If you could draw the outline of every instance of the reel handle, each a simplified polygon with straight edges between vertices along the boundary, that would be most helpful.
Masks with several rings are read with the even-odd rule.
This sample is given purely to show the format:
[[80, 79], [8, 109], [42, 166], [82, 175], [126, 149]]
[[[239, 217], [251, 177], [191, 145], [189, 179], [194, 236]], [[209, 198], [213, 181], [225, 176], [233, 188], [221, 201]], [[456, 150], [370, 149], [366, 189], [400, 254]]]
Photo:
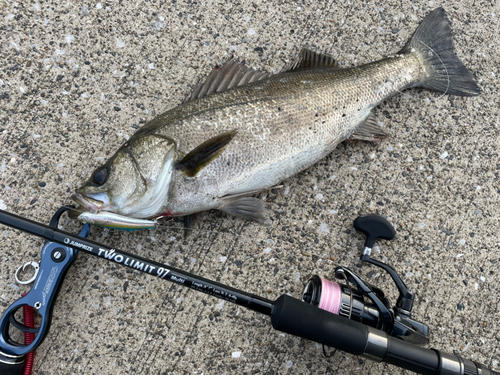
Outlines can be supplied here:
[[389, 265], [374, 259], [370, 257], [373, 245], [378, 238], [389, 240], [393, 240], [396, 234], [394, 227], [388, 220], [379, 215], [368, 215], [366, 216], [356, 218], [354, 222], [354, 228], [366, 234], [366, 239], [363, 253], [361, 257], [361, 261], [367, 262], [383, 269], [388, 272], [398, 288], [399, 294], [398, 300], [396, 306], [399, 311], [400, 312], [411, 317], [411, 311], [413, 306], [414, 294], [410, 291], [396, 271]]
[[383, 239], [390, 240], [394, 239], [396, 233], [393, 227], [390, 222], [381, 216], [373, 214], [375, 215], [369, 215], [362, 217], [358, 217], [354, 222], [354, 228], [359, 231], [365, 233], [366, 237], [365, 243], [364, 247], [370, 249], [374, 247], [375, 241], [379, 238]]

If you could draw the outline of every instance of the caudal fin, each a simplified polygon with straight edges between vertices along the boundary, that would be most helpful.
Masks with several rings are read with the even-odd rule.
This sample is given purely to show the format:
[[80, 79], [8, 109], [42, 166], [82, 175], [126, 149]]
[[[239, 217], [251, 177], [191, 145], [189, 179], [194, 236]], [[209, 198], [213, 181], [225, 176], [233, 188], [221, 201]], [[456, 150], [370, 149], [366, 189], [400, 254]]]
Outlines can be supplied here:
[[479, 94], [480, 92], [472, 74], [463, 64], [454, 53], [450, 23], [443, 8], [438, 8], [427, 15], [427, 16], [416, 30], [410, 40], [400, 53], [417, 53], [425, 70], [424, 75], [420, 83], [416, 85], [422, 87], [454, 95], [465, 96], [474, 96]]

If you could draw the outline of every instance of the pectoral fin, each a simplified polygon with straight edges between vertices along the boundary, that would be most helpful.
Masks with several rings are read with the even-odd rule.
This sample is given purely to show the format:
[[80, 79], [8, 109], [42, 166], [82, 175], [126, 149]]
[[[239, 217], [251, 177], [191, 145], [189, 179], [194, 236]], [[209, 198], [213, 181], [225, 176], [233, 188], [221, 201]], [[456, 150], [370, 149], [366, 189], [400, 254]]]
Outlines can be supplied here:
[[260, 199], [253, 197], [243, 197], [232, 202], [221, 208], [220, 210], [227, 213], [247, 219], [253, 220], [266, 225], [268, 224], [268, 215], [266, 207], [264, 202]]
[[233, 139], [236, 134], [237, 130], [232, 130], [216, 136], [206, 141], [191, 151], [176, 165], [176, 169], [181, 170], [189, 177], [194, 177], [205, 167], [218, 157], [222, 153], [229, 142]]
[[371, 111], [369, 115], [366, 119], [356, 130], [351, 136], [350, 139], [355, 139], [369, 141], [379, 141], [383, 139], [388, 137], [388, 135], [383, 128], [379, 125], [375, 119], [375, 117]]

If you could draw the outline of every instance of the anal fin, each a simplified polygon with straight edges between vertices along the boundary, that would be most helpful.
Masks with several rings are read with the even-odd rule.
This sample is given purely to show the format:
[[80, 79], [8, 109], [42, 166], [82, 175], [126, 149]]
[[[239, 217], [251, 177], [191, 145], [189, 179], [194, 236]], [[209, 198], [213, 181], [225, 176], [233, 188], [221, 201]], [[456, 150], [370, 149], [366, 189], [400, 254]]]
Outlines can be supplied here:
[[355, 139], [369, 141], [379, 141], [389, 136], [381, 126], [377, 122], [373, 113], [371, 111], [369, 115], [366, 119], [356, 130], [351, 136], [350, 139]]

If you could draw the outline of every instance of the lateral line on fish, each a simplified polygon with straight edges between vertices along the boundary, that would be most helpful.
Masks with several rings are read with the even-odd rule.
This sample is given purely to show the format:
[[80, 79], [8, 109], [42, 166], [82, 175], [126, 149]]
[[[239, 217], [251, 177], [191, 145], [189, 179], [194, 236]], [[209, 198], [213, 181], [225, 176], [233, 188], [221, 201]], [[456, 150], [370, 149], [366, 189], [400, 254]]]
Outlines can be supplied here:
[[[293, 98], [294, 94], [284, 95], [279, 96], [277, 95], [272, 97], [264, 97], [252, 100], [240, 101], [235, 103], [227, 104], [216, 106], [210, 108], [197, 111], [195, 113], [189, 114], [179, 118], [176, 122], [180, 122], [195, 116], [209, 112], [221, 109], [225, 109], [230, 108], [241, 105], [251, 104], [261, 102], [268, 102], [278, 100], [284, 100]], [[194, 102], [186, 102], [185, 105], [193, 103]], [[268, 79], [275, 77], [273, 76], [269, 77]], [[261, 83], [264, 81], [256, 81]], [[352, 69], [351, 67], [346, 69]], [[282, 73], [288, 73], [286, 71]], [[202, 99], [207, 97], [203, 97]], [[321, 71], [318, 72], [321, 73]]]
[[[281, 100], [292, 99], [295, 94], [290, 94], [286, 95], [269, 97], [264, 97], [252, 100], [241, 101], [234, 103], [217, 106], [197, 111], [194, 113], [183, 116], [178, 118], [177, 122], [181, 122], [196, 116], [221, 109], [226, 109], [231, 108], [237, 106], [256, 103], [261, 102], [268, 102], [277, 100]], [[186, 105], [196, 103], [195, 102], [188, 102], [182, 104]], [[318, 69], [318, 74], [322, 74], [322, 71]], [[355, 69], [358, 67], [353, 67], [351, 68], [345, 68], [348, 69]], [[272, 75], [272, 76], [266, 79], [270, 79], [276, 75]], [[206, 96], [199, 99], [203, 99], [210, 96]], [[396, 90], [397, 92], [402, 93], [402, 91]], [[264, 81], [256, 81], [261, 83]], [[335, 67], [330, 69], [335, 70]], [[287, 73], [287, 71], [281, 73]], [[315, 70], [313, 68], [311, 71]], [[180, 106], [176, 108], [180, 108]]]
[[[253, 100], [245, 101], [218, 106], [198, 111], [192, 114], [189, 114], [183, 117], [179, 117], [179, 119], [175, 122], [181, 122], [192, 117], [209, 112], [221, 109], [225, 109], [241, 105], [251, 104], [259, 102], [268, 102], [276, 100], [291, 98], [293, 95], [286, 95], [282, 96], [275, 96], [271, 98], [261, 98]], [[192, 103], [191, 101], [187, 103]]]

